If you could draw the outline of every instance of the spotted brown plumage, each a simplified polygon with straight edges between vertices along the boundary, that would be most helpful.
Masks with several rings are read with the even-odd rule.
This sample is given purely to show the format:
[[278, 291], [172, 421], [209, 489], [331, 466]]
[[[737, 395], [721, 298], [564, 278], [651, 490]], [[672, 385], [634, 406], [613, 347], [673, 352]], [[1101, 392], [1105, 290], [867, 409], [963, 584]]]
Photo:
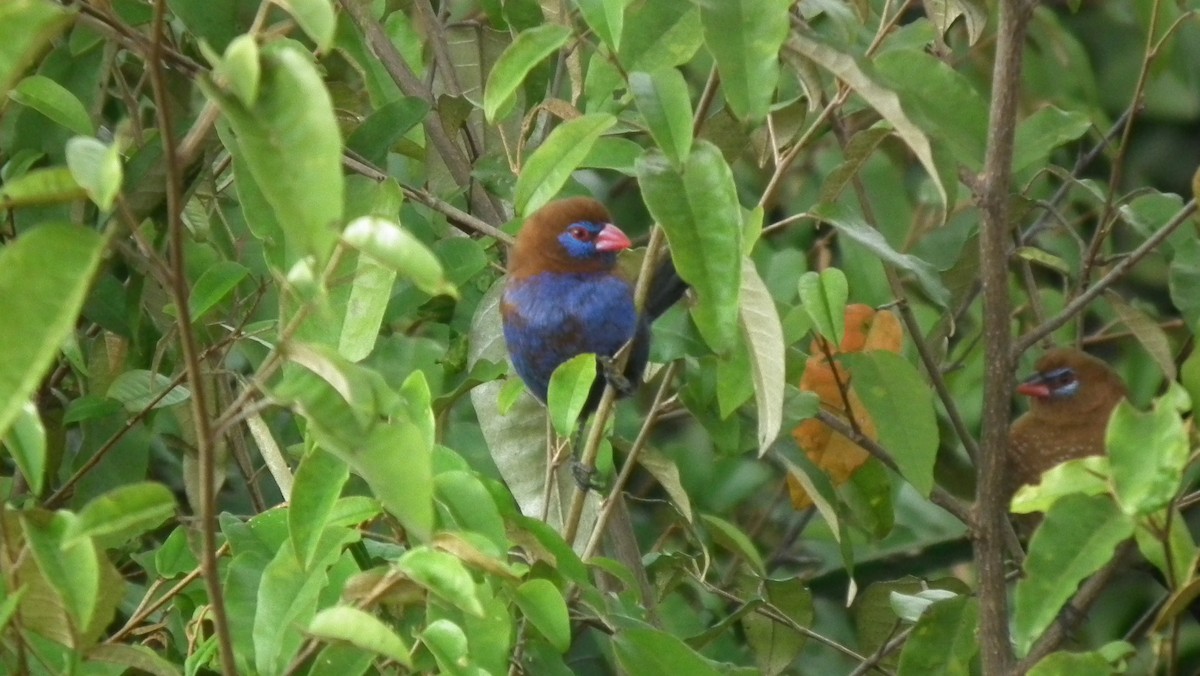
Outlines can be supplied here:
[[1114, 408], [1128, 393], [1124, 382], [1105, 362], [1075, 349], [1059, 348], [1049, 351], [1038, 360], [1035, 374], [1019, 385], [1016, 391], [1031, 398], [1031, 409], [1015, 421], [1011, 427], [1008, 458], [1010, 488], [1014, 490], [1022, 485], [1037, 483], [1045, 471], [1065, 461], [1084, 457], [1104, 454], [1106, 425]]

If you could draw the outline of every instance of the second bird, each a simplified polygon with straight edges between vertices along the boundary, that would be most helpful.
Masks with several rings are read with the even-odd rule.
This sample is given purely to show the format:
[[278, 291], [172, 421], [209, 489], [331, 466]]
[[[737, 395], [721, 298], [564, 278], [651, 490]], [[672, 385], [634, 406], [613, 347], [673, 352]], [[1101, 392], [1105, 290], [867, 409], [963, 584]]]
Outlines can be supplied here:
[[1031, 409], [1014, 422], [1010, 431], [1009, 476], [1011, 492], [1022, 485], [1038, 483], [1043, 472], [1065, 461], [1105, 453], [1105, 434], [1108, 421], [1115, 407], [1128, 393], [1124, 382], [1105, 362], [1075, 349], [1059, 348], [1049, 351], [1037, 361], [1035, 375], [1021, 384], [1016, 391], [1031, 398]]

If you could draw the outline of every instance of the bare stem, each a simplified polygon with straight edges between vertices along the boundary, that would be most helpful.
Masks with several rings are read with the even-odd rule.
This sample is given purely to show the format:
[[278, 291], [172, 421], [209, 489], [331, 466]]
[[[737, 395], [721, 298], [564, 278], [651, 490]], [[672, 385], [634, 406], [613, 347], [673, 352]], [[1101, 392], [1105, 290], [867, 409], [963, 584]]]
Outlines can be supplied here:
[[1013, 658], [1008, 629], [1007, 590], [1004, 560], [1004, 537], [1007, 521], [1005, 478], [1013, 369], [1010, 347], [1010, 306], [1007, 257], [1011, 235], [1010, 222], [1011, 174], [1024, 39], [1034, 3], [1027, 0], [1004, 0], [999, 9], [989, 128], [983, 173], [979, 182], [979, 204], [981, 209], [980, 260], [983, 303], [984, 393], [981, 448], [977, 471], [976, 527], [974, 553], [979, 579], [978, 593], [981, 606], [981, 653], [984, 674], [1010, 674]]
[[201, 539], [201, 566], [219, 646], [222, 669], [227, 676], [234, 676], [237, 672], [230, 629], [224, 602], [217, 562], [215, 484], [215, 446], [204, 371], [191, 320], [184, 245], [185, 231], [181, 216], [183, 205], [182, 167], [178, 157], [162, 56], [166, 0], [158, 0], [155, 5], [151, 47], [147, 64], [152, 87], [164, 151], [169, 249], [169, 289], [176, 308], [181, 350], [191, 391], [190, 401], [196, 438], [199, 472], [199, 515]]

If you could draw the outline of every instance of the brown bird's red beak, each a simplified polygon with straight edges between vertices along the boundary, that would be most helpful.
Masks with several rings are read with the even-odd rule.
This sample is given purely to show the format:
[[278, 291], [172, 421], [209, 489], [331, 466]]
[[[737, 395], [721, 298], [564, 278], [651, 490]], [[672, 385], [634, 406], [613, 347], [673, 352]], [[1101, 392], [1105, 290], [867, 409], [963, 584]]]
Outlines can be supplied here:
[[595, 247], [597, 251], [604, 252], [618, 252], [630, 248], [632, 244], [630, 240], [622, 230], [612, 224], [605, 224], [604, 228], [598, 233], [595, 239]]
[[1051, 394], [1050, 389], [1047, 385], [1040, 381], [1040, 375], [1028, 381], [1022, 383], [1015, 389], [1019, 393], [1030, 397], [1047, 398]]

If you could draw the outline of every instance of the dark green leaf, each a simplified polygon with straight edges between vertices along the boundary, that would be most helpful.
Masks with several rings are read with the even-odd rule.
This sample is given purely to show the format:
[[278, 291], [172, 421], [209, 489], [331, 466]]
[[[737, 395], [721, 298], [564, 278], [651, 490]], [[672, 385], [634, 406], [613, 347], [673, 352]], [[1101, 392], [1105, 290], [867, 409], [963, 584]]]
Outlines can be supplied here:
[[32, 75], [24, 79], [9, 93], [9, 97], [15, 101], [36, 110], [67, 129], [82, 136], [90, 136], [94, 134], [94, 129], [87, 111], [77, 97], [56, 81], [41, 75]]
[[1107, 496], [1067, 495], [1056, 502], [1031, 540], [1024, 567], [1026, 575], [1017, 582], [1014, 598], [1013, 623], [1013, 637], [1020, 655], [1026, 654], [1034, 642], [1058, 615], [1062, 607], [1074, 594], [1079, 583], [1107, 563], [1112, 557], [1117, 546], [1133, 534], [1133, 524]]
[[567, 606], [561, 591], [548, 581], [543, 579], [531, 579], [520, 585], [515, 591], [515, 599], [522, 612], [539, 632], [560, 652], [566, 652], [571, 642], [571, 631]]
[[483, 106], [487, 120], [492, 123], [503, 114], [512, 101], [513, 96], [534, 66], [565, 44], [571, 35], [571, 30], [563, 26], [550, 23], [522, 31], [513, 42], [499, 57], [488, 75]]
[[648, 153], [638, 161], [638, 173], [643, 195], [650, 212], [666, 231], [679, 275], [696, 291], [699, 301], [691, 310], [701, 334], [712, 349], [720, 354], [732, 348], [736, 340], [737, 323], [742, 259], [742, 235], [741, 212], [731, 170], [716, 147], [706, 141], [698, 141], [682, 170], [674, 168], [661, 153]]
[[350, 606], [334, 606], [321, 611], [313, 617], [308, 627], [308, 633], [320, 639], [343, 641], [369, 651], [375, 652], [406, 667], [412, 667], [409, 649], [401, 638], [393, 629], [371, 614]]
[[629, 74], [629, 88], [634, 97], [634, 101], [658, 147], [665, 153], [677, 167], [686, 161], [692, 145], [692, 111], [687, 83], [678, 69], [670, 68], [649, 73], [635, 72]]
[[43, 225], [26, 233], [0, 250], [0, 318], [0, 345], [6, 346], [0, 355], [0, 437], [4, 437], [12, 422], [37, 388], [65, 338], [73, 328], [102, 252], [102, 239], [94, 232], [71, 225]]
[[778, 56], [788, 32], [790, 0], [695, 0], [699, 6], [706, 45], [716, 61], [726, 99], [737, 118], [752, 122], [758, 122], [765, 118], [773, 99], [779, 73]]
[[880, 443], [890, 451], [902, 475], [924, 496], [928, 496], [933, 486], [933, 470], [938, 448], [938, 428], [931, 390], [914, 367], [900, 355], [882, 350], [843, 355], [851, 371], [854, 389], [869, 412], [878, 432]]
[[526, 161], [517, 180], [514, 205], [518, 214], [529, 215], [554, 197], [587, 156], [597, 139], [616, 123], [616, 118], [607, 114], [590, 114], [575, 119], [556, 127]]

